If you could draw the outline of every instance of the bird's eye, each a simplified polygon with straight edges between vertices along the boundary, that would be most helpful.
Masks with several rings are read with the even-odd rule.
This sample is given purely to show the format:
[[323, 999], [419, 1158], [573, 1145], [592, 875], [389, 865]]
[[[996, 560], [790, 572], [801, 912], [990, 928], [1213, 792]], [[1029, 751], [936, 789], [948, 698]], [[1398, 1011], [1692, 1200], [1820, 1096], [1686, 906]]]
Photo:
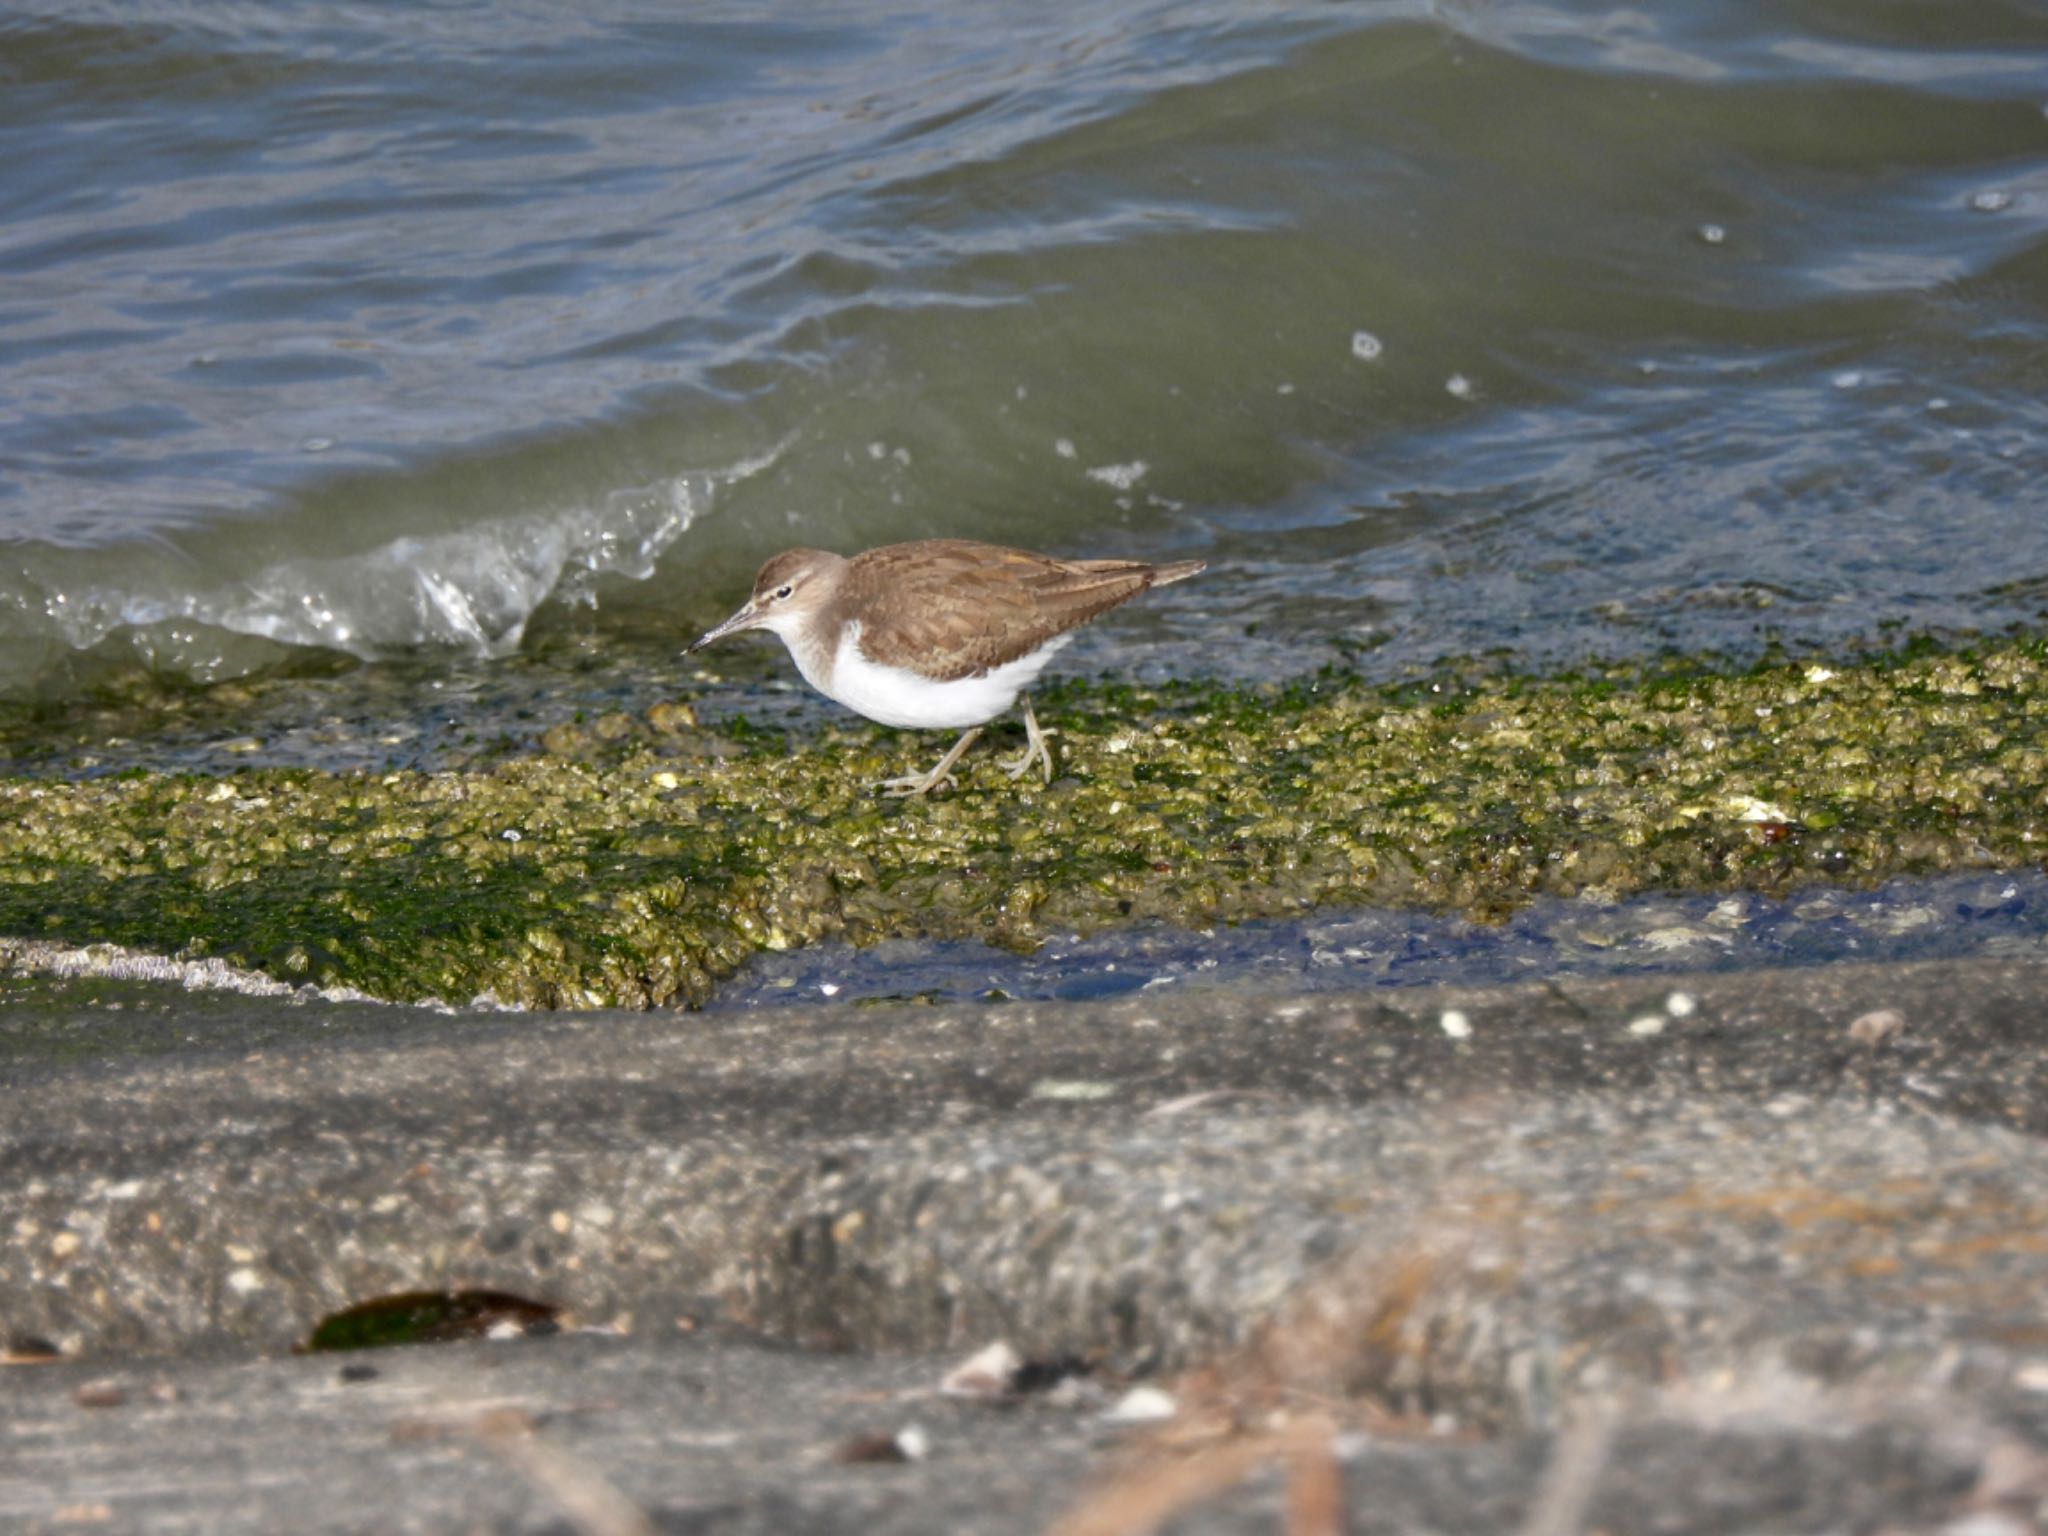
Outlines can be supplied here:
[[784, 584], [776, 589], [772, 596], [779, 601], [788, 598], [792, 595], [792, 585]]

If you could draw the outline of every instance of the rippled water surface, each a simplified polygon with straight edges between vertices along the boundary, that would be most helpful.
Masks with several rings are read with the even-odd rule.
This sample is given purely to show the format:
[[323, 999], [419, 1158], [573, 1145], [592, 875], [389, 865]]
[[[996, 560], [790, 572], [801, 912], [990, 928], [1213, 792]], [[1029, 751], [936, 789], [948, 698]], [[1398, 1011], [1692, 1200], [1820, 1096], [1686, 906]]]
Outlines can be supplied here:
[[2048, 607], [2048, 9], [2033, 3], [1342, 4], [1082, 0], [1058, 6], [361, 4], [135, 1], [0, 8], [0, 696], [58, 698], [130, 673], [204, 682], [331, 657], [406, 660], [408, 678], [570, 644], [598, 691], [624, 692], [733, 601], [759, 558], [794, 541], [844, 548], [947, 532], [1087, 553], [1210, 557], [1212, 573], [1116, 616], [1061, 664], [1265, 677], [1347, 655], [1376, 670], [1501, 646], [1537, 662], [1595, 651], [1872, 641], [1895, 630], [2037, 622]]

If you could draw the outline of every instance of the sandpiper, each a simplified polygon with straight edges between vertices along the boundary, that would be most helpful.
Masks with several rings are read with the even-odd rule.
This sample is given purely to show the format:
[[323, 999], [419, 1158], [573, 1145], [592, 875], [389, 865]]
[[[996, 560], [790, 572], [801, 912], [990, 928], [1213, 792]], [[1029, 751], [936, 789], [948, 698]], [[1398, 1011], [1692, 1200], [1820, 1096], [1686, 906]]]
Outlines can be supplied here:
[[[878, 547], [851, 557], [805, 548], [786, 550], [761, 566], [749, 601], [687, 648], [686, 655], [734, 632], [763, 627], [780, 636], [807, 682], [825, 696], [879, 723], [900, 728], [964, 728], [964, 734], [929, 773], [886, 780], [879, 788], [886, 794], [920, 796], [940, 785], [984, 725], [1009, 709], [1079, 626], [1148, 589], [1191, 577], [1206, 567], [1198, 559], [1155, 565], [1133, 560], [1069, 560], [968, 540], [934, 539]], [[1039, 763], [1050, 783], [1053, 760], [1026, 696], [1023, 703], [1028, 746], [1019, 759], [1001, 764], [1013, 779]]]

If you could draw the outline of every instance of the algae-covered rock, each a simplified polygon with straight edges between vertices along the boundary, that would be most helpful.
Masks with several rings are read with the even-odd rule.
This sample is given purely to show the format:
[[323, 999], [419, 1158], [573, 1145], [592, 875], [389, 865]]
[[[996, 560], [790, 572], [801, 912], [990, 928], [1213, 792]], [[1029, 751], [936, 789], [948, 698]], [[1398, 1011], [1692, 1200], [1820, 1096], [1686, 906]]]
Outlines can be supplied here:
[[563, 1007], [697, 1003], [753, 952], [808, 944], [828, 935], [970, 937], [1027, 949], [1051, 933], [1148, 920], [1198, 927], [1336, 904], [1421, 905], [1498, 919], [1537, 895], [1752, 888], [2039, 861], [2048, 847], [2048, 646], [2025, 639], [1949, 653], [1923, 649], [1859, 663], [1775, 663], [1741, 671], [1625, 667], [1565, 678], [1452, 678], [1392, 688], [1331, 676], [1271, 691], [1068, 683], [1040, 696], [1063, 773], [1050, 787], [1008, 780], [987, 753], [969, 755], [957, 790], [921, 801], [880, 801], [871, 785], [930, 753], [925, 738], [845, 732], [794, 754], [778, 736], [729, 731], [722, 749], [624, 715], [606, 716], [559, 752], [457, 773], [339, 773], [250, 769], [214, 778], [136, 773], [87, 782], [0, 780], [0, 934], [227, 960], [293, 982], [358, 988], [380, 997]]

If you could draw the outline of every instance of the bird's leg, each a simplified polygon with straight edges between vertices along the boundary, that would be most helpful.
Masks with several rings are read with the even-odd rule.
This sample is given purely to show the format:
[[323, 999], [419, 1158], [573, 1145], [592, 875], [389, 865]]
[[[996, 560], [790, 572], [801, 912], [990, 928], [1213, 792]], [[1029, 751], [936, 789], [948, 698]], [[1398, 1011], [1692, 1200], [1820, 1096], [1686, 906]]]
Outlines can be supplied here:
[[877, 787], [884, 795], [906, 797], [921, 796], [939, 785], [948, 777], [949, 771], [980, 733], [981, 726], [969, 727], [959, 740], [928, 774], [905, 776], [884, 781]]
[[1023, 700], [1025, 726], [1027, 731], [1027, 749], [1018, 759], [999, 764], [1010, 777], [1017, 778], [1027, 772], [1034, 762], [1042, 763], [1045, 782], [1049, 784], [1053, 776], [1054, 768], [1046, 739], [1037, 722], [1027, 694]]

